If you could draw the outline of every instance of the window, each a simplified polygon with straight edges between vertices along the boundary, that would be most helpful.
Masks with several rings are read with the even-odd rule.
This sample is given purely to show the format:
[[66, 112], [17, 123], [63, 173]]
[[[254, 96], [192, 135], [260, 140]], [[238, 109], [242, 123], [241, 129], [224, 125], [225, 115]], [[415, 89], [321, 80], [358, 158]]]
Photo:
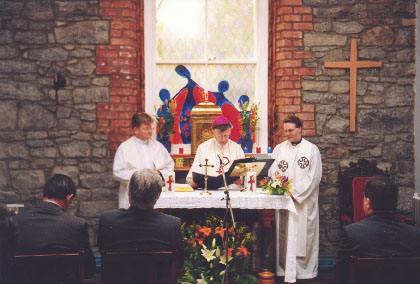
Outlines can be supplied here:
[[146, 112], [155, 114], [155, 106], [160, 105], [159, 92], [162, 88], [168, 89], [172, 99], [179, 90], [186, 85], [187, 80], [176, 73], [174, 68], [178, 65], [184, 65], [191, 72], [191, 78], [204, 89], [210, 91], [218, 91], [218, 85], [220, 81], [225, 80], [229, 82], [229, 89], [224, 94], [237, 108], [240, 95], [248, 95], [251, 102], [260, 102], [260, 117], [259, 130], [256, 143], [264, 149], [267, 145], [267, 87], [268, 19], [268, 0], [166, 0], [145, 1], [145, 74]]

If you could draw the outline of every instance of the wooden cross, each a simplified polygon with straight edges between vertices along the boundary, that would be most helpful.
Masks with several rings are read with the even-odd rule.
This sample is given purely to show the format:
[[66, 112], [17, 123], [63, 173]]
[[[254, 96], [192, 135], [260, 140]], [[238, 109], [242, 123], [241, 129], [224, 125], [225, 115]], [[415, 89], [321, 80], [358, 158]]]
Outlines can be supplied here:
[[355, 132], [356, 110], [356, 91], [357, 73], [357, 69], [359, 68], [382, 67], [382, 62], [366, 61], [357, 61], [357, 39], [351, 39], [350, 61], [329, 62], [325, 62], [324, 67], [329, 68], [345, 68], [350, 69], [350, 132]]
[[253, 183], [257, 182], [253, 179], [253, 175], [251, 175], [249, 181], [248, 182], [250, 185], [250, 191], [253, 191]]
[[172, 175], [169, 175], [169, 178], [167, 182], [169, 184], [168, 191], [172, 191], [172, 190], [171, 186], [174, 181], [172, 178]]

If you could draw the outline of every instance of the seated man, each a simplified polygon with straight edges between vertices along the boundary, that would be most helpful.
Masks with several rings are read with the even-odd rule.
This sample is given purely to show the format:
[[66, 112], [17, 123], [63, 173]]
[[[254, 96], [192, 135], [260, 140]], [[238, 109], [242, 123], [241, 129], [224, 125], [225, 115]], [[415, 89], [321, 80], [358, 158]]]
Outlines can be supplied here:
[[[69, 214], [65, 212], [67, 208], [76, 194], [76, 187], [70, 177], [60, 174], [55, 174], [46, 184], [43, 191], [43, 201], [38, 205], [31, 209], [14, 216], [18, 226], [17, 250], [16, 255], [37, 254], [51, 254], [72, 253], [84, 251], [85, 265], [85, 273], [86, 277], [91, 277], [96, 269], [95, 259], [89, 244], [88, 225], [86, 221], [78, 217]], [[72, 283], [72, 281], [76, 275], [72, 270], [62, 272], [68, 274], [68, 283]]]
[[342, 283], [346, 283], [348, 279], [349, 261], [349, 256], [366, 257], [401, 257], [420, 256], [420, 229], [416, 227], [406, 224], [395, 217], [395, 211], [397, 206], [398, 196], [398, 188], [390, 179], [384, 176], [376, 176], [369, 179], [366, 184], [364, 192], [364, 211], [367, 218], [344, 227], [337, 254], [336, 272]]
[[[245, 156], [241, 146], [229, 139], [232, 127], [232, 125], [226, 117], [222, 116], [218, 116], [214, 121], [212, 127], [212, 131], [214, 135], [214, 138], [208, 140], [199, 145], [191, 168], [187, 175], [187, 183], [194, 188], [198, 186], [198, 181], [194, 180], [193, 173], [205, 174], [205, 167], [200, 167], [200, 164], [205, 166], [205, 159], [208, 159], [207, 164], [214, 167], [207, 167], [207, 173], [209, 177], [216, 177], [222, 174], [221, 159], [224, 164], [223, 169], [226, 173], [234, 160], [244, 158]], [[238, 185], [244, 181], [241, 177], [232, 182]]]
[[[106, 252], [159, 251], [172, 251], [177, 250], [179, 258], [179, 267], [181, 272], [183, 266], [184, 252], [183, 240], [179, 218], [153, 211], [153, 208], [162, 191], [162, 179], [153, 169], [144, 169], [140, 172], [135, 172], [131, 177], [128, 191], [130, 206], [128, 209], [120, 209], [108, 211], [103, 213], [100, 218], [98, 237], [98, 247], [101, 253]], [[166, 271], [162, 268], [163, 273], [159, 273], [158, 277], [163, 277], [158, 283], [171, 283], [166, 277], [170, 277], [170, 273], [168, 273], [169, 266]]]

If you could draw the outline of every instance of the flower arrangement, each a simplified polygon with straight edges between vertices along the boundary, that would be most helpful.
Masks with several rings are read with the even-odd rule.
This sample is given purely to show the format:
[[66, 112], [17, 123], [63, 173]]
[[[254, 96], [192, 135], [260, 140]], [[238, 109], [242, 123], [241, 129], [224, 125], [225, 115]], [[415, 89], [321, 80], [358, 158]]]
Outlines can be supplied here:
[[228, 234], [228, 257], [226, 257], [225, 244], [225, 232], [227, 229], [223, 227], [222, 220], [214, 216], [210, 216], [205, 219], [204, 224], [199, 224], [194, 221], [189, 224], [185, 222], [181, 225], [186, 243], [184, 267], [186, 272], [180, 280], [192, 283], [213, 284], [222, 283], [226, 267], [226, 261], [229, 261], [229, 283], [257, 283], [257, 279], [255, 276], [248, 274], [250, 254], [249, 249], [252, 243], [253, 239], [250, 228], [244, 225], [237, 224], [236, 229], [229, 229]]
[[260, 185], [262, 188], [263, 192], [265, 192], [271, 195], [283, 195], [287, 194], [291, 196], [292, 196], [290, 192], [292, 188], [291, 184], [293, 180], [289, 179], [285, 176], [277, 175], [273, 178], [269, 177], [267, 177], [261, 181]]
[[248, 101], [244, 101], [241, 105], [241, 110], [239, 111], [241, 118], [241, 119], [242, 141], [248, 141], [255, 137], [254, 136], [258, 128], [259, 117], [258, 113], [259, 107], [259, 105], [254, 103], [250, 104], [249, 103]]
[[172, 134], [173, 134], [174, 122], [174, 115], [172, 105], [173, 104], [169, 103], [166, 108], [166, 111], [164, 110], [162, 104], [156, 114], [157, 128], [157, 140], [160, 141], [168, 141]]

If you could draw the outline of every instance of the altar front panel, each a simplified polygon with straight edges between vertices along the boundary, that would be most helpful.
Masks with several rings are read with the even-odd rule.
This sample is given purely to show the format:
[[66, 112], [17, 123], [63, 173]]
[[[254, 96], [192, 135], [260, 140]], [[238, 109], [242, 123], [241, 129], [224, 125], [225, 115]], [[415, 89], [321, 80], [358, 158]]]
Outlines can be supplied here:
[[[289, 217], [287, 220], [287, 241], [282, 248], [279, 248], [278, 241], [276, 245], [276, 274], [280, 276], [285, 276], [285, 282], [292, 283], [296, 282], [296, 245], [297, 223], [297, 212], [293, 201], [290, 196], [280, 196], [268, 195], [260, 193], [233, 191], [229, 192], [232, 208], [237, 209], [258, 209], [256, 210], [272, 209], [276, 210], [276, 216], [280, 210]], [[201, 195], [200, 189], [193, 192], [163, 192], [154, 207], [156, 209], [189, 209], [212, 208], [225, 208], [226, 204], [225, 195], [223, 190], [211, 191], [212, 195]], [[279, 258], [279, 249], [287, 249], [286, 250], [286, 257], [284, 266], [280, 267]], [[280, 224], [276, 223], [276, 229], [278, 230]], [[276, 222], [280, 219], [276, 218]]]

